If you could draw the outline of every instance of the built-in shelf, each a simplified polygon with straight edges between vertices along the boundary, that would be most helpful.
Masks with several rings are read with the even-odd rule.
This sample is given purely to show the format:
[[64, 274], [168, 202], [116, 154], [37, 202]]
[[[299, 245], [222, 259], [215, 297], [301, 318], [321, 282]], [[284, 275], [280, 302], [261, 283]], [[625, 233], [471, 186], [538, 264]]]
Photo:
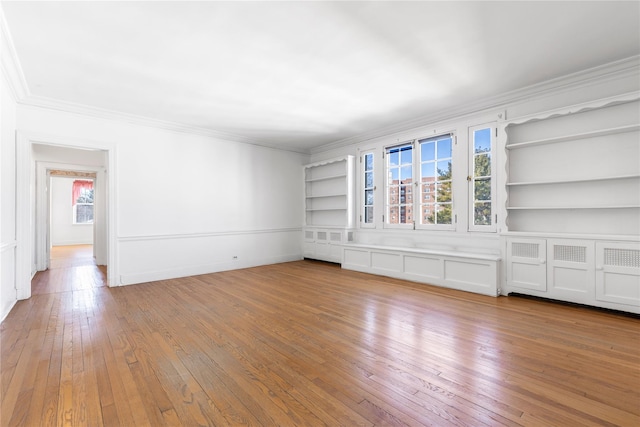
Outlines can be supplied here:
[[526, 121], [508, 125], [506, 147], [508, 177], [505, 183], [506, 232], [526, 232], [580, 234], [637, 235], [640, 231], [640, 223], [637, 219], [640, 206], [640, 145], [637, 138], [640, 128], [638, 113], [639, 100], [626, 102], [539, 117], [531, 117]]
[[305, 257], [334, 262], [341, 262], [341, 244], [351, 237], [354, 220], [354, 170], [355, 164], [353, 156], [345, 156], [304, 166], [305, 212], [305, 226], [304, 253]]
[[510, 150], [540, 145], [550, 144], [596, 137], [636, 131], [640, 130], [640, 124], [634, 124], [632, 125], [622, 126], [618, 127], [603, 129], [580, 133], [565, 135], [542, 139], [522, 142], [515, 143], [506, 145], [506, 149]]
[[305, 179], [305, 182], [309, 183], [314, 182], [330, 180], [344, 178], [347, 176], [343, 173], [339, 174], [321, 177], [313, 177]]
[[505, 256], [503, 294], [513, 292], [631, 312], [640, 313], [640, 300], [637, 283], [640, 278], [640, 145], [638, 141], [640, 126], [638, 113], [639, 103], [637, 92], [632, 98], [626, 96], [618, 102], [601, 101], [534, 116], [507, 125], [505, 146], [507, 179], [503, 188], [505, 225], [500, 235], [505, 239], [503, 249]]
[[345, 193], [338, 193], [334, 194], [330, 194], [312, 195], [307, 195], [307, 199], [329, 198], [336, 197], [345, 197], [348, 195]]
[[518, 182], [510, 182], [505, 185], [510, 186], [521, 186], [544, 185], [569, 184], [576, 183], [584, 183], [617, 180], [640, 178], [640, 174], [630, 174], [632, 175], [627, 175], [600, 177], [593, 177], [581, 179], [568, 179], [548, 181], [540, 181]]

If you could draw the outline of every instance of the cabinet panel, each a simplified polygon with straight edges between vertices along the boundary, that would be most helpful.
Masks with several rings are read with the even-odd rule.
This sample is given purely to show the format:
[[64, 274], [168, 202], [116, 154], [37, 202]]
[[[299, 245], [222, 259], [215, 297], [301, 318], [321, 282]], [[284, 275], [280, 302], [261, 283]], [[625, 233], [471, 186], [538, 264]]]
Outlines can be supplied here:
[[640, 243], [609, 242], [596, 242], [596, 299], [600, 301], [616, 303], [640, 307]]
[[371, 252], [371, 259], [372, 267], [376, 270], [380, 270], [396, 272], [401, 272], [403, 268], [403, 263], [402, 256], [398, 254], [382, 252]]
[[404, 260], [404, 271], [409, 275], [421, 277], [425, 279], [440, 279], [443, 277], [442, 268], [442, 261], [436, 257], [431, 258], [424, 256], [415, 256], [405, 255]]
[[507, 283], [509, 286], [540, 291], [547, 291], [546, 259], [546, 240], [542, 239], [507, 239]]
[[574, 302], [587, 303], [593, 300], [594, 290], [594, 241], [553, 239], [548, 241], [548, 265], [547, 269], [548, 275], [547, 282], [549, 286], [549, 292], [551, 297]]

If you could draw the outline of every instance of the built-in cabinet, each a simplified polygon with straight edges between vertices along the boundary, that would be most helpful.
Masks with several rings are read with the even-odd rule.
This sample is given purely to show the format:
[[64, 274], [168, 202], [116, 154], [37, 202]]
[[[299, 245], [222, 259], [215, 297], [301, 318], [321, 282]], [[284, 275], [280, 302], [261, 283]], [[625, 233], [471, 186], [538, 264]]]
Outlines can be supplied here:
[[506, 237], [507, 284], [509, 292], [513, 292], [590, 305], [619, 310], [640, 313], [640, 243], [598, 240], [555, 238], [543, 239], [538, 238]]
[[310, 258], [340, 263], [342, 256], [342, 243], [353, 241], [354, 214], [354, 156], [349, 155], [303, 166], [304, 168], [305, 200], [305, 218], [303, 251], [305, 258]]
[[505, 185], [506, 213], [505, 229], [506, 278], [505, 293], [514, 292], [633, 312], [640, 311], [640, 106], [636, 94], [602, 102], [531, 117], [505, 125], [507, 137], [504, 146], [507, 174]]

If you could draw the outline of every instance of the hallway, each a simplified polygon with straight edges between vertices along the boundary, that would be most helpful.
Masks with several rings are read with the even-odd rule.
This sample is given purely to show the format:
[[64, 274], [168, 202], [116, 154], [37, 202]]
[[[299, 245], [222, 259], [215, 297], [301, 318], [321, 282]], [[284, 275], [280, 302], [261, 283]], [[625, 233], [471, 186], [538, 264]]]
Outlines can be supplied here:
[[106, 266], [97, 266], [93, 257], [93, 250], [92, 245], [74, 245], [70, 246], [54, 246], [51, 250], [50, 268], [45, 271], [38, 272], [32, 280], [32, 295], [56, 293], [94, 288], [106, 286]]

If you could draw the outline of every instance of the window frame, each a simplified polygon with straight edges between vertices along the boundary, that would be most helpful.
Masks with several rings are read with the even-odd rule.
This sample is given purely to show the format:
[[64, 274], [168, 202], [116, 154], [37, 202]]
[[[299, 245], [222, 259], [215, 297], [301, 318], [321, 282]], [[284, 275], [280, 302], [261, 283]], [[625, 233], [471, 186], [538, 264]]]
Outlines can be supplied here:
[[[455, 153], [454, 148], [458, 142], [454, 131], [440, 132], [433, 136], [419, 138], [415, 140], [417, 147], [417, 155], [416, 160], [418, 177], [417, 184], [417, 192], [418, 198], [416, 202], [416, 207], [420, 219], [415, 223], [415, 229], [434, 230], [455, 230], [457, 226], [457, 218], [455, 210], [454, 184], [455, 180]], [[451, 164], [451, 177], [449, 181], [451, 186], [451, 201], [446, 203], [451, 206], [451, 223], [445, 224], [422, 224], [422, 206], [423, 204], [421, 200], [423, 183], [422, 180], [422, 156], [423, 144], [427, 142], [436, 141], [447, 138], [451, 138], [451, 157], [449, 157]], [[435, 174], [437, 178], [437, 171], [438, 157], [434, 155], [434, 163], [436, 167]], [[436, 180], [436, 190], [433, 194], [437, 194], [437, 179]], [[432, 203], [437, 204], [437, 198]]]
[[[415, 229], [415, 214], [413, 217], [413, 221], [410, 223], [389, 223], [390, 213], [389, 194], [390, 184], [389, 151], [402, 148], [402, 147], [411, 146], [412, 154], [411, 164], [412, 170], [411, 176], [413, 180], [415, 176], [415, 157], [413, 153], [415, 150], [415, 140], [414, 139], [408, 140], [383, 147], [383, 153], [384, 183], [383, 210], [384, 208], [383, 225], [384, 228], [402, 229]], [[413, 211], [415, 209], [415, 197], [414, 196], [410, 205]], [[412, 181], [411, 185], [415, 195], [415, 182], [416, 181]], [[402, 168], [401, 163], [397, 167]]]
[[[360, 152], [360, 189], [359, 195], [360, 197], [360, 220], [359, 222], [360, 228], [376, 228], [376, 216], [377, 214], [376, 203], [378, 196], [376, 181], [376, 149], [367, 149]], [[373, 202], [370, 206], [366, 204], [366, 191], [373, 191]], [[366, 222], [366, 207], [372, 207], [372, 222]], [[371, 156], [373, 163], [371, 171], [366, 170], [366, 156]], [[369, 172], [373, 175], [372, 183], [372, 187], [367, 187], [366, 180], [366, 173]]]
[[[468, 231], [475, 232], [497, 232], [497, 213], [498, 211], [496, 202], [497, 190], [497, 180], [496, 176], [497, 158], [497, 123], [494, 121], [468, 127], [468, 173], [467, 177], [468, 185]], [[475, 160], [477, 153], [475, 153], [475, 132], [485, 129], [490, 129], [490, 164], [491, 170], [490, 175], [482, 176], [483, 180], [488, 176], [491, 182], [489, 187], [492, 196], [487, 200], [491, 204], [490, 224], [475, 224], [475, 182], [477, 181], [475, 175]]]
[[[92, 189], [94, 193], [94, 203], [89, 203], [79, 202], [76, 200], [72, 201], [73, 205], [72, 206], [72, 225], [93, 225], [95, 221], [95, 180], [91, 179], [93, 183]], [[89, 222], [77, 222], [77, 209], [79, 205], [86, 206], [93, 206], [93, 219]]]
[[[453, 129], [449, 131], [437, 132], [433, 135], [407, 140], [389, 145], [383, 147], [384, 189], [383, 201], [384, 209], [383, 227], [397, 229], [448, 230], [456, 230], [457, 226], [457, 217], [455, 211], [455, 203], [454, 190], [456, 154], [455, 146], [457, 145], [456, 133]], [[450, 181], [451, 187], [451, 224], [422, 224], [422, 168], [422, 142], [436, 141], [447, 137], [451, 139], [451, 157], [449, 157], [451, 164], [451, 177]], [[389, 223], [390, 208], [390, 195], [390, 166], [389, 154], [390, 150], [399, 149], [406, 146], [411, 146], [412, 154], [412, 184], [412, 200], [410, 205], [412, 212], [412, 219], [411, 223]], [[438, 160], [434, 158], [434, 163], [437, 167]]]

